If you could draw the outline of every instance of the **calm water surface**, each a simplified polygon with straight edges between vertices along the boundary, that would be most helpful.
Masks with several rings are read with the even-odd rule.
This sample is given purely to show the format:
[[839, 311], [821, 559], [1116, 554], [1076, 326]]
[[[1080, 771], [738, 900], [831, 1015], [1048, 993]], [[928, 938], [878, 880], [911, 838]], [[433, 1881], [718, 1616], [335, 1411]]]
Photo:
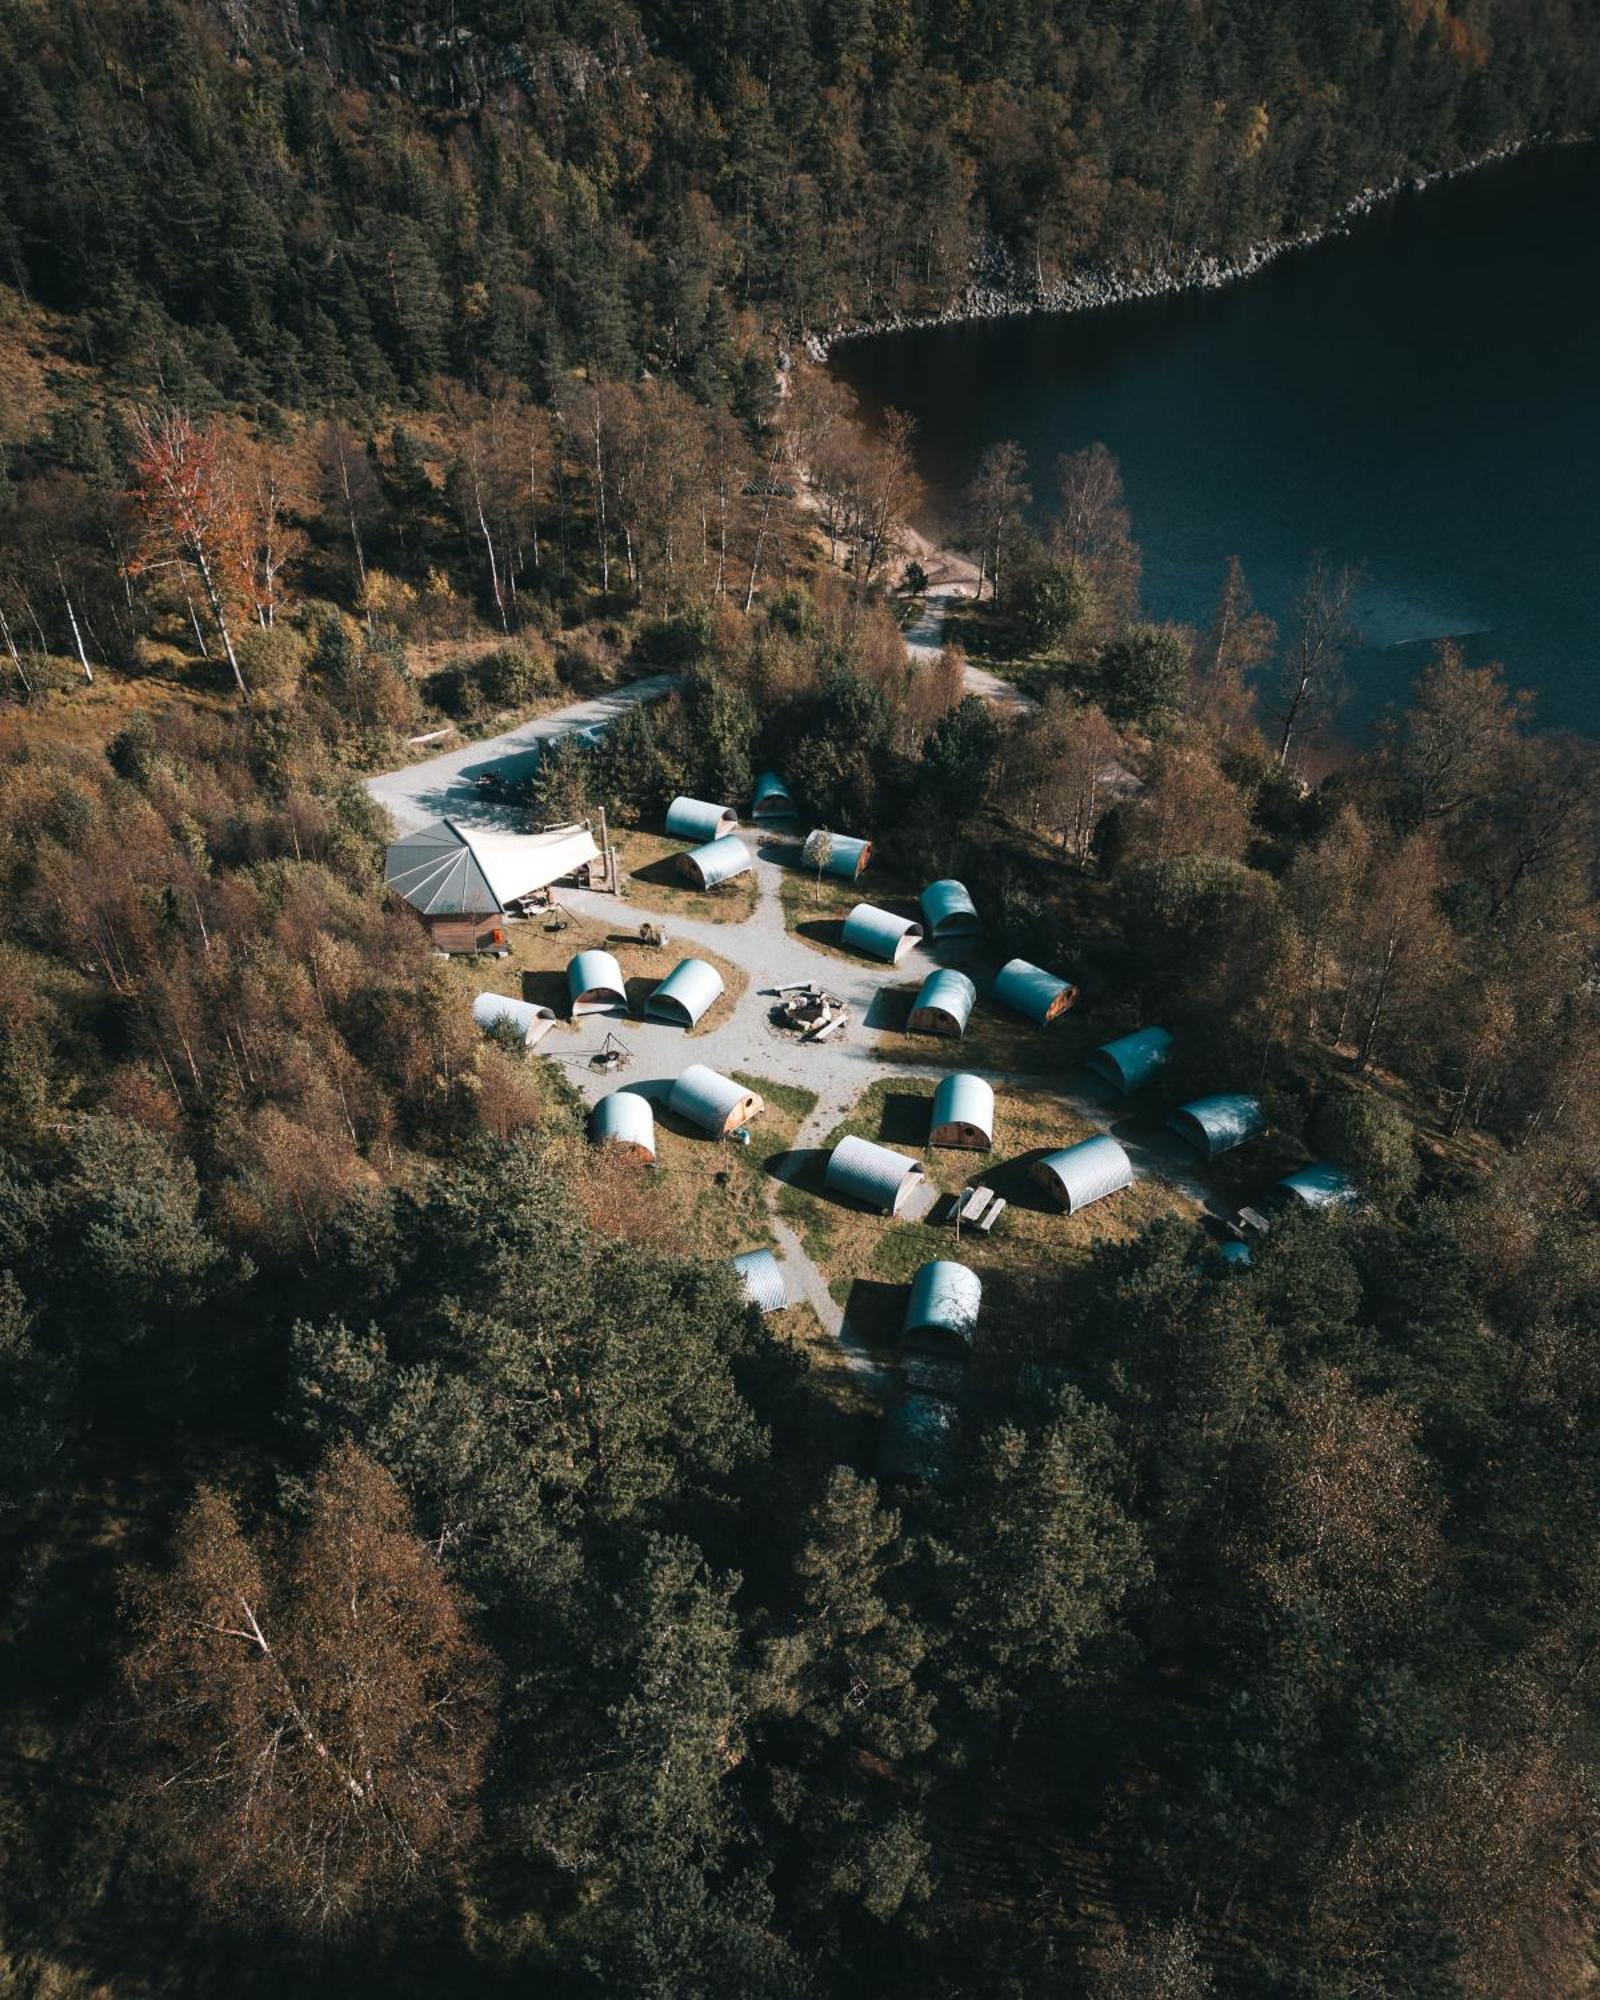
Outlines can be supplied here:
[[1351, 718], [1370, 717], [1400, 697], [1437, 637], [1457, 636], [1473, 660], [1503, 659], [1514, 684], [1535, 689], [1543, 722], [1600, 732], [1600, 147], [1585, 145], [1515, 160], [1390, 204], [1338, 240], [1287, 255], [1261, 275], [1225, 290], [1081, 313], [937, 328], [841, 343], [832, 363], [873, 413], [892, 403], [915, 415], [932, 527], [941, 526], [986, 445], [1013, 436], [1027, 448], [1039, 499], [1048, 497], [1055, 455], [1100, 438], [1121, 460], [1136, 535], [1144, 546], [1146, 604], [1157, 618], [1205, 619], [1229, 554], [1240, 554], [1258, 602], [1283, 621], [1312, 551], [1361, 567], [1363, 648], [1353, 661]]

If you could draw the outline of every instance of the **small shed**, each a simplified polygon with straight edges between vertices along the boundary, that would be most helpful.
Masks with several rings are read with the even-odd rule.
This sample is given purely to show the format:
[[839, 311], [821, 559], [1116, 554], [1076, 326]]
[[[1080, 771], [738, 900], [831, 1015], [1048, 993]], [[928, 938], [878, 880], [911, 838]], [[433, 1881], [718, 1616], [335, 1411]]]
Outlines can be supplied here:
[[645, 1017], [692, 1029], [724, 991], [723, 978], [706, 960], [691, 957], [680, 962], [667, 977], [654, 988], [644, 1006]]
[[1265, 1133], [1267, 1122], [1260, 1098], [1242, 1093], [1221, 1093], [1192, 1101], [1173, 1112], [1167, 1120], [1168, 1127], [1184, 1138], [1209, 1160]]
[[749, 871], [753, 864], [749, 850], [739, 837], [729, 834], [680, 855], [677, 863], [679, 872], [701, 889], [713, 889]]
[[667, 1097], [667, 1108], [673, 1115], [719, 1139], [752, 1122], [765, 1108], [760, 1095], [700, 1063], [688, 1067], [673, 1083]]
[[496, 993], [486, 992], [475, 997], [472, 1009], [474, 1021], [483, 1032], [488, 1033], [496, 1029], [507, 1028], [520, 1037], [525, 1046], [532, 1047], [553, 1027], [556, 1018], [553, 1009]]
[[1347, 1170], [1329, 1162], [1314, 1162], [1285, 1176], [1277, 1183], [1274, 1191], [1280, 1206], [1296, 1202], [1309, 1209], [1319, 1210], [1353, 1207], [1362, 1198], [1359, 1184]]
[[755, 782], [752, 805], [752, 820], [758, 823], [794, 817], [797, 805], [784, 782], [777, 773], [769, 771], [759, 775]]
[[807, 864], [816, 869], [816, 855], [827, 842], [827, 859], [822, 863], [821, 873], [833, 878], [848, 881], [856, 881], [870, 863], [872, 842], [818, 828], [809, 834], [803, 848], [803, 856]]
[[506, 951], [505, 918], [509, 909], [565, 878], [586, 880], [589, 869], [601, 856], [588, 824], [578, 824], [526, 835], [460, 825], [444, 818], [390, 844], [386, 852], [384, 884], [404, 900], [440, 951], [464, 953]]
[[994, 998], [1039, 1025], [1048, 1024], [1072, 1007], [1078, 997], [1078, 989], [1069, 982], [1021, 958], [1013, 958], [1001, 967], [995, 978], [992, 993]]
[[626, 1156], [652, 1165], [656, 1158], [654, 1115], [649, 1101], [637, 1092], [617, 1091], [600, 1100], [594, 1108], [589, 1121], [589, 1137], [593, 1143], [616, 1147]]
[[580, 952], [568, 963], [567, 976], [571, 1015], [574, 1019], [588, 1014], [627, 1012], [626, 984], [619, 964], [613, 954], [602, 949], [592, 948]]
[[738, 822], [736, 814], [728, 807], [679, 795], [669, 804], [665, 818], [665, 830], [669, 836], [704, 843], [714, 842], [737, 831]]
[[1114, 1040], [1093, 1051], [1087, 1059], [1087, 1067], [1123, 1095], [1127, 1095], [1150, 1080], [1161, 1071], [1169, 1060], [1174, 1046], [1174, 1037], [1162, 1027], [1147, 1027]]
[[1130, 1158], [1116, 1139], [1107, 1134], [1101, 1134], [1067, 1148], [1051, 1152], [1032, 1164], [1031, 1176], [1069, 1216], [1092, 1203], [1131, 1185], [1134, 1177]]
[[937, 1147], [985, 1152], [992, 1148], [995, 1116], [994, 1090], [982, 1077], [969, 1073], [954, 1072], [942, 1077], [933, 1097], [929, 1144]]
[[982, 1295], [981, 1279], [969, 1267], [950, 1260], [933, 1260], [919, 1268], [913, 1279], [902, 1331], [903, 1347], [958, 1354], [970, 1352], [974, 1342]]
[[929, 935], [936, 939], [976, 934], [981, 928], [975, 906], [965, 885], [957, 880], [946, 878], [929, 883], [920, 896], [921, 912]]
[[958, 1039], [964, 1032], [977, 997], [975, 984], [965, 974], [950, 968], [938, 968], [927, 977], [918, 993], [908, 1020], [909, 1031]]
[[887, 1214], [897, 1215], [916, 1191], [927, 1184], [922, 1163], [879, 1144], [849, 1134], [834, 1147], [825, 1170], [825, 1188]]
[[921, 924], [874, 906], [862, 903], [854, 906], [845, 919], [841, 941], [846, 948], [897, 965], [922, 938]]
[[766, 1314], [784, 1310], [789, 1304], [782, 1268], [771, 1249], [759, 1248], [735, 1256], [730, 1262], [747, 1301]]

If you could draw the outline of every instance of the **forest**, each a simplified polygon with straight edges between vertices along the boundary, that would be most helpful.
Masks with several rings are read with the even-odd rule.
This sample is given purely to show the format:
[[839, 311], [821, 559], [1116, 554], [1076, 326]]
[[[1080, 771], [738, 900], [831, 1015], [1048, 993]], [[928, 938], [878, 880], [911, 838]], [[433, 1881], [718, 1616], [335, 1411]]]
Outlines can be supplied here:
[[[1530, 698], [1443, 645], [1369, 743], [1342, 747], [1337, 722], [1356, 580], [1315, 559], [1282, 631], [1252, 606], [1243, 549], [1203, 629], [1151, 623], [1118, 465], [1093, 441], [1048, 466], [1001, 442], [972, 468], [954, 536], [981, 578], [931, 664], [908, 662], [901, 627], [922, 601], [913, 438], [894, 416], [871, 434], [798, 338], [809, 328], [949, 302], [976, 271], [1145, 268], [1315, 224], [1365, 185], [1593, 121], [1600, 34], [1561, 0], [1267, 4], [512, 6], [398, 13], [3, 3], [11, 140], [0, 161], [0, 1917], [0, 1986], [45, 2000], [96, 1994], [1045, 1995], [1071, 2000], [1541, 2000], [1591, 1983], [1600, 1601], [1600, 745], [1542, 728]], [[1364, 1205], [1276, 1227], [1241, 1272], [1197, 1223], [1170, 1219], [1061, 1257], [998, 1299], [961, 1390], [959, 1446], [940, 1481], [880, 1477], [875, 1420], [590, 1152], [560, 1068], [476, 1032], [449, 968], [381, 885], [388, 828], [362, 782], [441, 730], [461, 742], [656, 671], [675, 692], [540, 767], [529, 812], [648, 825], [677, 792], [744, 803], [757, 770], [779, 768], [817, 823], [869, 831], [887, 868], [966, 881], [1002, 949], [1070, 968], [1105, 1035], [1158, 1018], [1179, 1033], [1184, 1088], [1223, 1074], [1260, 1090], [1275, 1128], [1358, 1174]], [[965, 693], [967, 654], [1029, 693], [1015, 712]]]

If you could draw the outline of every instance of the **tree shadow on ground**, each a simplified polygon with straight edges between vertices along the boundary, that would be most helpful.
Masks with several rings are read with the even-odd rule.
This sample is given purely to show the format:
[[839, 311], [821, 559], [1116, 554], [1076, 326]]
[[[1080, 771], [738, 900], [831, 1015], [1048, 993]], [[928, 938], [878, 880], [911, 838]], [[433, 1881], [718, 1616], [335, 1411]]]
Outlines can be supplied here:
[[874, 1349], [894, 1349], [898, 1345], [909, 1289], [903, 1284], [862, 1278], [852, 1281], [844, 1306], [845, 1320], [853, 1342]]
[[878, 1133], [879, 1140], [885, 1144], [921, 1147], [927, 1143], [931, 1108], [930, 1098], [916, 1093], [891, 1091], [884, 1098]]

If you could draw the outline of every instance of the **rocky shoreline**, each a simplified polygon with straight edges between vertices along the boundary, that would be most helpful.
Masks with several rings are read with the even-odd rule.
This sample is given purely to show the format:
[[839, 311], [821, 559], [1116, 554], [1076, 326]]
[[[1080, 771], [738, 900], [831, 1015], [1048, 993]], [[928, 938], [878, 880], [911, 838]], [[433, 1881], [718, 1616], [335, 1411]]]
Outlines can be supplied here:
[[1195, 290], [1214, 290], [1256, 274], [1284, 254], [1344, 234], [1355, 221], [1404, 192], [1416, 192], [1545, 145], [1577, 143], [1586, 135], [1543, 135], [1495, 148], [1455, 167], [1397, 178], [1384, 186], [1363, 190], [1346, 203], [1327, 225], [1289, 237], [1264, 239], [1233, 261], [1209, 254], [1194, 255], [1177, 266], [1122, 273], [1102, 269], [1068, 276], [1042, 288], [1016, 283], [1004, 253], [994, 249], [977, 262], [981, 274], [949, 306], [927, 313], [901, 313], [806, 333], [803, 344], [814, 360], [824, 362], [830, 349], [841, 342], [876, 335], [979, 320], [1047, 313], [1068, 313]]

